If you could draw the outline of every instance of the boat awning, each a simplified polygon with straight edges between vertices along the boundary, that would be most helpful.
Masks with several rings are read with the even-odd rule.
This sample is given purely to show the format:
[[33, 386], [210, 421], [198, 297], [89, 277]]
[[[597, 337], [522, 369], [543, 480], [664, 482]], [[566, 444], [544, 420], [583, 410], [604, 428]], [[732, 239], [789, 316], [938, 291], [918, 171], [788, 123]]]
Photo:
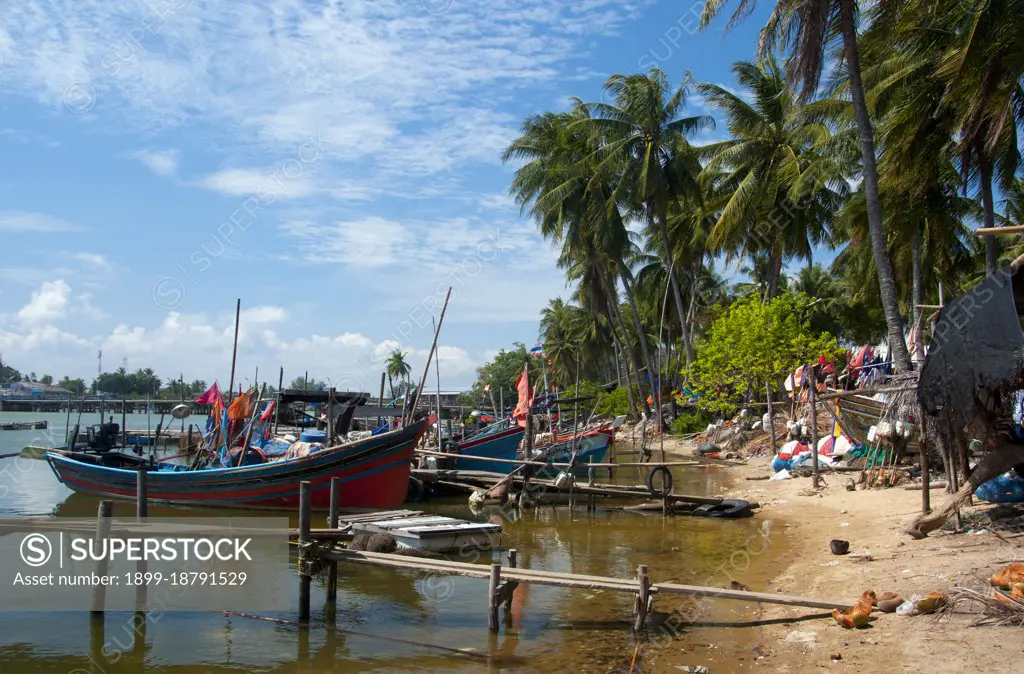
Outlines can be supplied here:
[[[281, 404], [287, 404], [295, 402], [328, 404], [329, 400], [329, 391], [313, 391], [289, 389], [281, 392], [278, 398]], [[344, 392], [334, 391], [334, 401], [336, 405], [352, 404], [359, 405], [365, 405], [370, 399], [370, 393], [352, 392]]]

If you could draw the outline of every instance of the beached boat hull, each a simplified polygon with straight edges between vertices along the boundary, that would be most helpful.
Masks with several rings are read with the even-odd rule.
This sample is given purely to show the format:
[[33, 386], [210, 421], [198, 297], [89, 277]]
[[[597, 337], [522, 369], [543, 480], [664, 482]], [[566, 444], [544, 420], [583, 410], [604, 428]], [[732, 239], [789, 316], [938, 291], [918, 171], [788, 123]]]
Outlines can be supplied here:
[[[331, 478], [338, 477], [341, 485], [340, 506], [347, 508], [396, 508], [406, 499], [413, 450], [428, 427], [426, 419], [407, 428], [393, 431], [345, 445], [319, 451], [304, 457], [241, 467], [188, 471], [173, 464], [157, 463], [148, 474], [148, 501], [176, 505], [235, 508], [296, 509], [299, 503], [299, 484], [303, 481], [311, 482], [311, 507], [321, 511], [329, 508]], [[106, 498], [135, 499], [138, 471], [89, 463], [56, 453], [48, 453], [46, 459], [59, 480], [74, 491]]]
[[516, 467], [511, 464], [493, 461], [490, 459], [499, 459], [514, 460], [525, 432], [523, 428], [514, 427], [496, 434], [482, 437], [459, 444], [459, 454], [483, 458], [457, 458], [454, 463], [455, 470], [494, 472], [507, 473], [510, 469]]

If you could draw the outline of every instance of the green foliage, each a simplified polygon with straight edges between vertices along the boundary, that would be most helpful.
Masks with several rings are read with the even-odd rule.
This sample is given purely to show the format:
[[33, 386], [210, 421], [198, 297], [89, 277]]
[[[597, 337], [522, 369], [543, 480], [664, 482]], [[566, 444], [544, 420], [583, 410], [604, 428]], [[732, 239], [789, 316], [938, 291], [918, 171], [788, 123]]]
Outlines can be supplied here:
[[39, 382], [45, 385], [52, 385], [54, 380], [52, 376], [48, 374], [44, 374], [40, 379]]
[[22, 375], [18, 370], [5, 364], [0, 363], [0, 384], [7, 383], [11, 383], [21, 381]]
[[114, 372], [101, 374], [93, 383], [93, 388], [98, 392], [106, 393], [123, 396], [136, 395], [157, 395], [161, 387], [161, 381], [151, 368], [140, 369], [133, 373], [127, 373], [123, 367]]
[[524, 343], [513, 342], [514, 349], [510, 351], [503, 349], [492, 359], [477, 369], [478, 377], [472, 388], [474, 399], [488, 398], [488, 393], [483, 392], [483, 387], [488, 384], [496, 402], [499, 398], [499, 390], [504, 392], [505, 404], [507, 408], [514, 407], [516, 396], [515, 382], [523, 369], [524, 363], [529, 363], [529, 377], [531, 386], [538, 391], [543, 390], [543, 362], [541, 358], [529, 354]]
[[[630, 413], [629, 394], [627, 387], [620, 386], [609, 393], [603, 395], [600, 402], [597, 406], [596, 411], [597, 416], [612, 417], [622, 415], [626, 415]], [[634, 399], [639, 399], [640, 393], [636, 386], [632, 386]]]
[[825, 333], [813, 333], [807, 316], [810, 299], [804, 294], [785, 293], [763, 305], [755, 296], [738, 300], [720, 313], [698, 346], [698, 356], [691, 371], [687, 372], [693, 387], [701, 396], [699, 405], [707, 411], [729, 412], [743, 400], [762, 395], [767, 383], [780, 381], [796, 368], [819, 357], [834, 358], [840, 353], [836, 338]]
[[325, 390], [329, 387], [325, 381], [312, 378], [307, 380], [303, 377], [295, 377], [291, 382], [286, 385], [286, 389], [297, 390], [307, 390], [312, 391], [321, 390]]
[[86, 385], [84, 380], [80, 378], [74, 379], [64, 376], [57, 384], [58, 387], [66, 390], [76, 395], [85, 392], [86, 388]]
[[713, 416], [709, 413], [703, 410], [695, 410], [681, 413], [675, 420], [672, 425], [672, 434], [683, 435], [704, 431], [713, 420]]

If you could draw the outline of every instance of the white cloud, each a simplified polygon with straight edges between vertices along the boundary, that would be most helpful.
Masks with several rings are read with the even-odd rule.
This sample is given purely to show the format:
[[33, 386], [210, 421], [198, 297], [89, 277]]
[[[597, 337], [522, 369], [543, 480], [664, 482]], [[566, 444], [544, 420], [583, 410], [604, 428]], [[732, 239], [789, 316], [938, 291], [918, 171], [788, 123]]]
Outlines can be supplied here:
[[177, 150], [160, 151], [140, 150], [131, 155], [146, 166], [155, 173], [159, 175], [165, 176], [173, 174], [177, 171], [179, 158], [179, 154]]
[[86, 266], [91, 267], [93, 271], [106, 271], [110, 270], [112, 266], [108, 259], [102, 254], [80, 251], [70, 252], [69, 256], [74, 259], [85, 264]]
[[44, 324], [64, 317], [67, 313], [71, 292], [70, 286], [63, 280], [45, 281], [38, 291], [33, 292], [30, 301], [18, 311], [17, 317], [23, 324], [31, 326]]
[[0, 231], [13, 232], [69, 232], [80, 231], [81, 227], [52, 215], [32, 212], [10, 211], [0, 212]]
[[263, 325], [283, 322], [287, 317], [287, 312], [284, 308], [272, 306], [258, 306], [245, 309], [240, 312], [240, 324], [248, 324]]
[[300, 250], [305, 253], [307, 262], [328, 264], [340, 263], [362, 268], [384, 267], [402, 262], [406, 251], [414, 241], [414, 236], [406, 226], [401, 223], [376, 216], [370, 216], [362, 219], [343, 221], [323, 225], [308, 221], [292, 221], [282, 225], [282, 230], [298, 242]]
[[226, 169], [207, 175], [201, 180], [200, 185], [206, 189], [230, 196], [251, 196], [258, 195], [270, 199], [270, 195], [282, 199], [306, 197], [314, 193], [315, 189], [309, 176], [301, 173], [291, 178], [278, 171], [273, 170], [239, 169]]

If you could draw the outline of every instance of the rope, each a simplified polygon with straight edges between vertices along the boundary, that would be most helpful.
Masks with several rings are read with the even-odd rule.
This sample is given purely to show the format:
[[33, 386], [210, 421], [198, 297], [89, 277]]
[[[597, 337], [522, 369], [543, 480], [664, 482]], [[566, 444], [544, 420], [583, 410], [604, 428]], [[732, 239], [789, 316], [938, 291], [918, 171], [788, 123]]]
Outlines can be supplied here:
[[633, 656], [630, 667], [629, 674], [633, 674], [635, 667], [640, 646], [638, 642], [635, 647]]

